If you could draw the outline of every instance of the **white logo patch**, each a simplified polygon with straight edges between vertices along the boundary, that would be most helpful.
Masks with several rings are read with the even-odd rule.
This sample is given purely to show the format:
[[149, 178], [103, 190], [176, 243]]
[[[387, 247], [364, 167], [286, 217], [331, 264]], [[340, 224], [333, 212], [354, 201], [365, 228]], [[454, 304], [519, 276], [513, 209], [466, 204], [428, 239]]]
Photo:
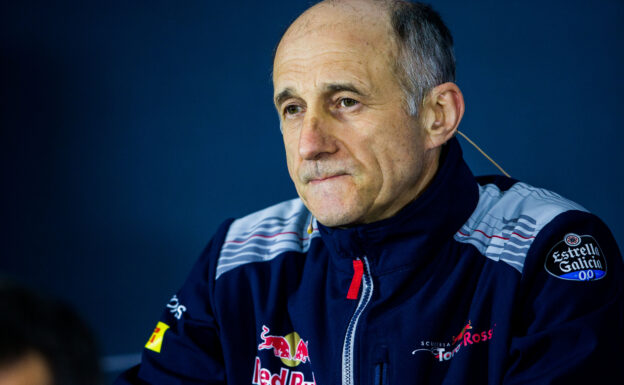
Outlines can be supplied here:
[[181, 319], [183, 313], [187, 310], [185, 306], [179, 303], [179, 298], [178, 300], [177, 295], [174, 295], [166, 306], [170, 309], [170, 312], [175, 315], [174, 316], [177, 320]]

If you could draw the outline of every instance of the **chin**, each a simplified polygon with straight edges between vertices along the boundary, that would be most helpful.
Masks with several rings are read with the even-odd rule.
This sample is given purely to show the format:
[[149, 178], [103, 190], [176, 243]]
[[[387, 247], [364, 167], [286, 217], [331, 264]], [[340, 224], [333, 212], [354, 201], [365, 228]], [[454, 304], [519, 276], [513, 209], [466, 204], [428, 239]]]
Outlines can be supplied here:
[[349, 221], [345, 220], [341, 218], [336, 218], [332, 216], [328, 217], [321, 217], [314, 215], [318, 222], [328, 227], [344, 227], [350, 225]]
[[354, 212], [350, 210], [345, 210], [345, 206], [342, 205], [338, 207], [328, 207], [324, 204], [323, 207], [312, 207], [308, 206], [308, 208], [312, 213], [316, 220], [325, 226], [330, 227], [350, 226], [358, 222], [361, 216], [360, 213]]

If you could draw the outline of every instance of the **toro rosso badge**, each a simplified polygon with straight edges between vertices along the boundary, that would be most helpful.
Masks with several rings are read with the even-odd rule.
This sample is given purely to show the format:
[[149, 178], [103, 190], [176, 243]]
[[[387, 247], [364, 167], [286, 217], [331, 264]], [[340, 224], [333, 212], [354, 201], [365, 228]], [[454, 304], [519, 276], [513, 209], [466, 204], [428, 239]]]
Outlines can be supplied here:
[[573, 233], [569, 233], [549, 251], [544, 265], [547, 272], [560, 279], [576, 281], [588, 281], [601, 279], [607, 274], [607, 264], [601, 249], [595, 239], [589, 235], [584, 235], [580, 236]]

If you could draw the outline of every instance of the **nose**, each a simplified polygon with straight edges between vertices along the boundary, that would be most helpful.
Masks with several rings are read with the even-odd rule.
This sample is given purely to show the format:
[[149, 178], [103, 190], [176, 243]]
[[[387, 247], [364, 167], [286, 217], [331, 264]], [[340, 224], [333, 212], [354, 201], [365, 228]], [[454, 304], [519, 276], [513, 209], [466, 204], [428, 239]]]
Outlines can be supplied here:
[[316, 112], [308, 110], [304, 119], [299, 138], [299, 153], [302, 159], [307, 160], [317, 160], [327, 155], [335, 153], [338, 149], [336, 140], [332, 133], [331, 122], [331, 117], [327, 116], [321, 112]]

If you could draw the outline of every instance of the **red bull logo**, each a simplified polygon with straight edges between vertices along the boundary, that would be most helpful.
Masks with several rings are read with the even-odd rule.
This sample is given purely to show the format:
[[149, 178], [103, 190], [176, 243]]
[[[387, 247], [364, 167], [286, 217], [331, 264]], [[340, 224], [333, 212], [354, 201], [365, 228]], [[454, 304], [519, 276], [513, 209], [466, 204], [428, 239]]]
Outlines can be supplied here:
[[309, 356], [307, 343], [302, 340], [300, 340], [295, 351], [294, 360], [299, 361], [303, 363], [305, 363], [309, 360]]
[[272, 350], [274, 355], [279, 358], [286, 365], [290, 367], [295, 367], [302, 363], [306, 363], [310, 361], [308, 349], [308, 342], [301, 339], [297, 332], [293, 332], [285, 336], [279, 336], [269, 335], [270, 329], [264, 325], [262, 327], [263, 330], [260, 336], [262, 340], [262, 343], [258, 345], [258, 350]]
[[256, 356], [252, 384], [257, 385], [316, 385], [313, 372], [312, 375], [312, 381], [306, 381], [303, 372], [294, 370], [296, 366], [310, 362], [308, 347], [308, 342], [301, 339], [298, 333], [293, 332], [285, 336], [270, 335], [270, 330], [267, 326], [263, 325], [260, 337], [262, 341], [258, 346], [258, 350], [271, 350], [274, 356], [279, 358], [283, 364], [290, 368], [281, 367], [279, 373], [273, 373], [267, 368], [263, 368], [260, 358]]
[[277, 336], [267, 335], [270, 330], [269, 328], [263, 325], [263, 331], [261, 334], [261, 339], [264, 341], [258, 346], [258, 350], [269, 349], [273, 349], [275, 356], [281, 358], [291, 359], [290, 349], [290, 345], [286, 338], [281, 336]]

